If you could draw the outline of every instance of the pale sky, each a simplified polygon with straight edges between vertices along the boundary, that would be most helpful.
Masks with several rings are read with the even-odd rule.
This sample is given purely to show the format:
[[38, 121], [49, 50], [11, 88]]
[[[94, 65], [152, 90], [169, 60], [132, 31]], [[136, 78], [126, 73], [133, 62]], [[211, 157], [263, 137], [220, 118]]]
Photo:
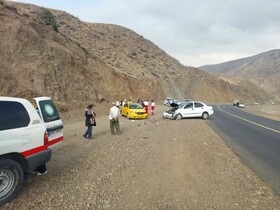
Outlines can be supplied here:
[[104, 23], [120, 25], [130, 29], [148, 39], [184, 65], [197, 67], [208, 64], [215, 64], [250, 56], [274, 49], [280, 49], [280, 0], [78, 0], [17, 0], [17, 2], [29, 3], [49, 8], [63, 10], [77, 17], [83, 21], [95, 23]]

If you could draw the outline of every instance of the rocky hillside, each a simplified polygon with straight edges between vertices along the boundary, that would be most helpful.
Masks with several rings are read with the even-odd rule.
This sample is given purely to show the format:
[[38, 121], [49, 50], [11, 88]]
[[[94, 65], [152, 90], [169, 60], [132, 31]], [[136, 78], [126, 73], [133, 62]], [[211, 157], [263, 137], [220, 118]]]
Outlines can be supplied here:
[[242, 77], [263, 88], [267, 91], [279, 97], [280, 99], [280, 50], [276, 49], [256, 55], [251, 57], [239, 59], [215, 65], [210, 65], [199, 67], [200, 69], [210, 73], [223, 74], [227, 75], [231, 77]]
[[65, 111], [82, 107], [91, 102], [97, 103], [108, 102], [117, 98], [148, 99], [162, 100], [166, 97], [172, 97], [182, 99], [190, 97], [207, 102], [231, 102], [235, 98], [239, 98], [245, 101], [265, 101], [271, 97], [263, 90], [252, 84], [237, 85], [204, 72], [198, 69], [181, 65], [177, 60], [168, 55], [162, 50], [145, 38], [128, 29], [116, 25], [85, 23], [65, 12], [43, 8], [28, 4], [8, 2], [1, 0], [0, 6], [0, 95], [17, 96], [29, 98], [36, 96], [47, 95], [51, 96]]

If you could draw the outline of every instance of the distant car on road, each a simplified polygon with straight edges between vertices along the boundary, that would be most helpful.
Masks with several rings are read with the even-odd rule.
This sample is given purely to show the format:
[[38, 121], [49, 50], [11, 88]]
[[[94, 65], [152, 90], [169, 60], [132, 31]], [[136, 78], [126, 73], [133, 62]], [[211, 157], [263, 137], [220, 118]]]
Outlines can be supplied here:
[[239, 100], [235, 99], [233, 103], [233, 106], [238, 106], [239, 102]]
[[177, 107], [175, 107], [165, 112], [164, 111], [163, 117], [167, 119], [172, 119], [181, 120], [182, 118], [186, 118], [201, 117], [202, 119], [206, 119], [209, 118], [210, 115], [213, 115], [214, 111], [212, 106], [208, 106], [202, 102], [196, 101], [192, 101], [188, 103], [182, 103]]
[[190, 102], [193, 100], [191, 99], [185, 99], [183, 102], [185, 103]]
[[237, 106], [237, 107], [241, 108], [245, 108], [245, 103], [241, 102], [239, 102]]

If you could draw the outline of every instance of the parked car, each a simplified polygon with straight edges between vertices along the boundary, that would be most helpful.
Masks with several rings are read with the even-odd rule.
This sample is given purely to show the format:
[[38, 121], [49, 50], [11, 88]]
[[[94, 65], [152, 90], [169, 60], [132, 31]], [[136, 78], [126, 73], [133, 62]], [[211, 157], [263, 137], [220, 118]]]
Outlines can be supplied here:
[[241, 102], [239, 102], [237, 106], [237, 107], [241, 108], [245, 108], [245, 103]]
[[210, 115], [213, 115], [214, 111], [212, 106], [208, 106], [202, 102], [196, 101], [192, 101], [187, 103], [181, 103], [177, 108], [176, 106], [169, 110], [165, 112], [164, 111], [163, 117], [169, 119], [175, 119], [180, 120], [183, 118], [202, 117], [200, 118], [205, 119], [209, 118]]
[[148, 116], [145, 109], [144, 110], [143, 106], [137, 103], [129, 103], [122, 106], [122, 115], [127, 117], [129, 119], [131, 118], [136, 119], [140, 119], [147, 118]]
[[185, 103], [190, 102], [193, 100], [191, 99], [185, 99], [183, 102]]
[[238, 106], [238, 105], [240, 101], [238, 99], [234, 99], [233, 106]]
[[0, 178], [0, 206], [14, 199], [22, 187], [25, 173], [31, 173], [39, 167], [51, 159], [52, 151], [51, 147], [55, 146], [63, 140], [63, 125], [53, 101], [48, 97], [35, 98], [37, 109], [27, 100], [22, 98], [8, 97], [0, 97]]
[[[178, 105], [180, 105], [182, 102], [178, 100], [174, 99], [176, 100], [173, 100], [173, 104], [174, 103]], [[171, 106], [171, 105], [170, 104], [170, 106]]]
[[169, 106], [173, 103], [173, 99], [172, 98], [168, 98], [164, 100], [164, 105]]

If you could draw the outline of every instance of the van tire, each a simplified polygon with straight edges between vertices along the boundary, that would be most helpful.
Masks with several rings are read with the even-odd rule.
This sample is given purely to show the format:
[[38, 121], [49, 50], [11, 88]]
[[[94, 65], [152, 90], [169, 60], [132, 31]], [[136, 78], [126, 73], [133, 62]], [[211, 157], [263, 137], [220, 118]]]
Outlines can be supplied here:
[[21, 166], [18, 162], [15, 161], [10, 159], [3, 159], [1, 160], [0, 161], [0, 206], [14, 199], [21, 189], [23, 182], [24, 178], [24, 174], [23, 170]]

